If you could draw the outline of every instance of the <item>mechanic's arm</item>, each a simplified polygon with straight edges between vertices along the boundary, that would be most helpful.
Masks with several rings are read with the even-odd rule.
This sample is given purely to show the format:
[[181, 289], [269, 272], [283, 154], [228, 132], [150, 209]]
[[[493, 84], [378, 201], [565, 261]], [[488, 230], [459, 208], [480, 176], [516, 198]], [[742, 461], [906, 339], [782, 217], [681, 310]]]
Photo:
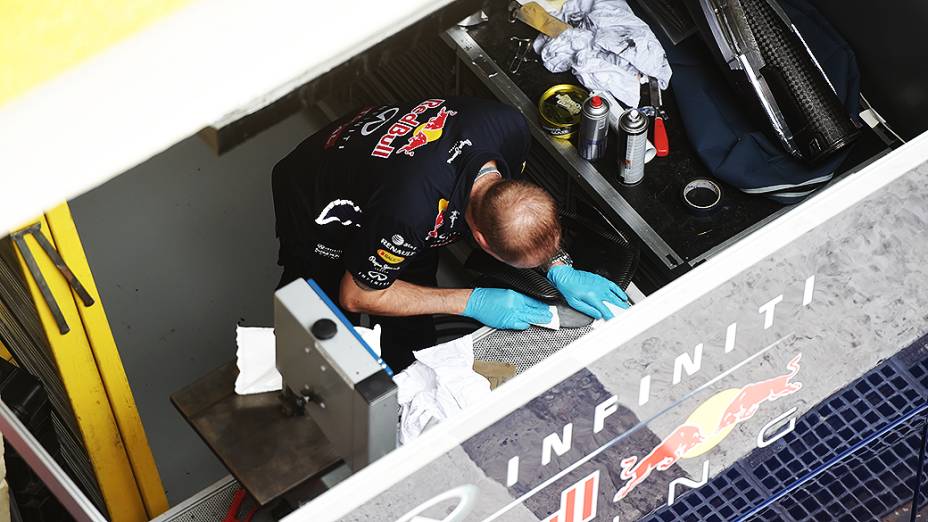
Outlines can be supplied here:
[[524, 330], [531, 324], [548, 324], [552, 319], [551, 313], [546, 304], [512, 290], [489, 288], [463, 289], [444, 289], [420, 286], [397, 279], [390, 287], [382, 290], [371, 289], [356, 281], [347, 271], [342, 279], [340, 287], [340, 301], [342, 306], [350, 312], [387, 316], [409, 316], [441, 313], [468, 316], [494, 328]]
[[617, 284], [595, 273], [574, 269], [571, 265], [570, 256], [562, 251], [548, 263], [547, 277], [565, 298], [571, 307], [595, 319], [613, 319], [613, 314], [605, 304], [607, 302], [624, 309], [629, 308], [628, 297]]
[[407, 316], [433, 314], [448, 314], [461, 315], [464, 311], [472, 291], [471, 289], [446, 289], [425, 287], [398, 280], [386, 289], [380, 290], [363, 287], [347, 271], [342, 278], [340, 289], [340, 303], [346, 310], [356, 313], [365, 313], [383, 316]]

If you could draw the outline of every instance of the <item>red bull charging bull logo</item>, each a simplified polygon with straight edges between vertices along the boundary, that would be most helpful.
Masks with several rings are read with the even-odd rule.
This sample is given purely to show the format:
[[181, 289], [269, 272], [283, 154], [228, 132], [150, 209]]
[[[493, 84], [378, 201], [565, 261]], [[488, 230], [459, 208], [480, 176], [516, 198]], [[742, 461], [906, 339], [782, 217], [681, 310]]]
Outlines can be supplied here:
[[677, 427], [656, 447], [640, 460], [635, 456], [622, 459], [620, 478], [627, 481], [614, 497], [615, 502], [625, 497], [654, 471], [665, 471], [682, 459], [691, 458], [704, 454], [720, 443], [737, 425], [753, 417], [761, 404], [793, 394], [802, 388], [802, 383], [791, 381], [799, 373], [801, 353], [787, 363], [788, 373], [737, 388], [728, 389], [718, 393], [701, 404], [684, 423]]
[[[386, 133], [380, 138], [372, 151], [371, 156], [382, 158], [387, 158], [394, 154], [402, 153], [410, 156], [414, 156], [414, 151], [430, 142], [438, 140], [441, 136], [448, 117], [456, 115], [456, 111], [452, 111], [442, 106], [446, 100], [438, 99], [431, 99], [422, 102], [401, 117], [388, 128]], [[423, 124], [418, 118], [427, 111], [441, 106], [437, 114], [431, 117]], [[394, 140], [411, 134], [406, 143], [398, 148], [393, 145]]]
[[441, 107], [437, 115], [433, 116], [425, 123], [416, 128], [412, 136], [407, 142], [407, 144], [399, 148], [396, 153], [402, 153], [410, 156], [414, 156], [414, 151], [430, 142], [438, 140], [441, 136], [447, 117], [458, 114], [454, 111], [448, 111], [445, 107]]

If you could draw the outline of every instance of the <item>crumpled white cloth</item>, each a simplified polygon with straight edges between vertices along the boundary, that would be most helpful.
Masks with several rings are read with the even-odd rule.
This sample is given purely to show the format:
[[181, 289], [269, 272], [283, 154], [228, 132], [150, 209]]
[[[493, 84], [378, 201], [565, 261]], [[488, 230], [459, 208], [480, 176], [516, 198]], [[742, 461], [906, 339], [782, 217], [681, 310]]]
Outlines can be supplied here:
[[490, 385], [486, 378], [473, 371], [474, 357], [472, 336], [468, 335], [459, 339], [415, 352], [416, 362], [394, 377], [398, 390], [397, 398], [401, 409], [399, 439], [400, 445], [408, 443], [416, 438], [430, 426], [451, 416], [470, 405], [486, 400], [490, 394]]
[[[239, 371], [235, 384], [235, 392], [240, 395], [254, 394], [280, 390], [282, 386], [282, 379], [276, 367], [276, 353], [275, 336], [273, 328], [265, 327], [246, 327], [238, 326], [236, 331], [237, 335], [237, 364]], [[376, 325], [373, 329], [361, 327], [354, 328], [368, 345], [380, 356], [381, 351], [380, 342], [380, 325]]]
[[647, 24], [635, 15], [625, 0], [568, 0], [555, 16], [575, 26], [552, 39], [541, 33], [533, 44], [546, 68], [553, 72], [572, 71], [588, 90], [606, 92], [628, 107], [638, 107], [640, 102], [640, 84], [646, 82], [648, 77], [656, 78], [661, 88], [667, 89], [672, 72], [663, 48]]

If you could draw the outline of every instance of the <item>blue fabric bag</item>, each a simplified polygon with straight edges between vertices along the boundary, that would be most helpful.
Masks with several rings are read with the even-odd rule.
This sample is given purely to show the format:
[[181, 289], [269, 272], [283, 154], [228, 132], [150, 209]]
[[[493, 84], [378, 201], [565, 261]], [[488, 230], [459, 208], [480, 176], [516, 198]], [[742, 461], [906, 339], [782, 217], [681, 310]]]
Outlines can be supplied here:
[[[767, 196], [783, 203], [797, 203], [830, 181], [836, 169], [848, 155], [849, 146], [819, 164], [810, 165], [792, 157], [767, 132], [766, 122], [753, 118], [744, 106], [746, 99], [731, 86], [701, 38], [693, 36], [675, 47], [664, 38], [662, 42], [673, 70], [671, 83], [685, 129], [698, 155], [715, 177], [747, 193]], [[832, 84], [839, 98], [856, 122], [859, 109], [860, 75], [854, 53], [845, 41], [811, 4], [802, 0], [780, 0], [780, 4], [800, 33]]]

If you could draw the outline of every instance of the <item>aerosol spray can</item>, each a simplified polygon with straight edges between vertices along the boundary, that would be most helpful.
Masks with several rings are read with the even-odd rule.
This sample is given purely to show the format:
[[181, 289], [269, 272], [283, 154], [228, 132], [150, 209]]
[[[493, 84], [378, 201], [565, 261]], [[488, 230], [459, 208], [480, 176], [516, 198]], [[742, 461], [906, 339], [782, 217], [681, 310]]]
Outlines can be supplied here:
[[609, 107], [607, 102], [599, 96], [594, 95], [583, 102], [582, 109], [582, 115], [578, 143], [578, 151], [580, 156], [589, 161], [600, 160], [604, 155], [607, 143], [609, 127], [608, 123]]
[[644, 169], [648, 123], [648, 119], [636, 109], [629, 109], [620, 116], [618, 124], [619, 130], [619, 137], [618, 164], [621, 181], [625, 184], [632, 185], [639, 183], [644, 178]]

